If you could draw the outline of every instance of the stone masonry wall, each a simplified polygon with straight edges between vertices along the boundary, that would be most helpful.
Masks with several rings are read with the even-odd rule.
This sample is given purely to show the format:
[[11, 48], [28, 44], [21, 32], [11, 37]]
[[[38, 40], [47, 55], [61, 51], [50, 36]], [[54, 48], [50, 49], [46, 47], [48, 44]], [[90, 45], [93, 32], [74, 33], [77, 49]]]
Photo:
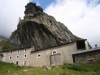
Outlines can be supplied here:
[[74, 55], [75, 63], [94, 63], [92, 62], [100, 61], [100, 50], [96, 51], [98, 50], [94, 50], [94, 51], [82, 53]]
[[[53, 65], [57, 65], [65, 63], [73, 63], [72, 54], [72, 53], [77, 51], [76, 44], [77, 43], [72, 43], [70, 44], [69, 44], [57, 47], [48, 49], [35, 52], [31, 53], [30, 59], [29, 62], [30, 64], [28, 65], [35, 67], [48, 66]], [[54, 54], [54, 57], [51, 58], [51, 56], [53, 56]], [[49, 63], [51, 62], [54, 64]], [[58, 58], [55, 58], [56, 57]]]
[[[33, 48], [35, 47], [27, 49], [25, 50], [26, 49], [12, 51], [4, 52], [3, 51], [4, 58], [3, 56], [2, 61], [12, 63], [17, 64], [21, 66], [30, 66], [37, 67], [48, 66], [52, 65], [50, 66], [56, 65], [60, 65], [64, 63], [73, 63], [72, 54], [77, 51], [76, 44], [77, 43], [72, 43], [65, 45], [61, 46], [48, 49], [37, 51], [36, 52]], [[33, 52], [31, 54], [31, 51], [35, 51]]]

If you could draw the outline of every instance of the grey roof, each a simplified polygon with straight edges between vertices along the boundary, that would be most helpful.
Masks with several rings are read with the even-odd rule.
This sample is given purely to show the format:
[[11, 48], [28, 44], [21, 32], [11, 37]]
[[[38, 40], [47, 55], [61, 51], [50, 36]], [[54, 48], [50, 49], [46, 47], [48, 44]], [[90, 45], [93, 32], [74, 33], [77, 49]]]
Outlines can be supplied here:
[[3, 54], [1, 53], [0, 53], [1, 56]]
[[84, 50], [78, 51], [72, 54], [74, 55], [75, 54], [79, 54], [89, 52], [96, 51], [100, 50], [100, 47], [96, 48], [93, 48], [88, 50]]

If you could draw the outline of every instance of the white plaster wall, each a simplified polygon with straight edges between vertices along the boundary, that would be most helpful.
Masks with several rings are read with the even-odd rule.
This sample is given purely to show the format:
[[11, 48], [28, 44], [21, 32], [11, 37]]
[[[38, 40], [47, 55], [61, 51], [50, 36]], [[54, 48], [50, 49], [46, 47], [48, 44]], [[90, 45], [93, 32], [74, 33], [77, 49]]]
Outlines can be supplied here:
[[[2, 61], [12, 63], [16, 63], [17, 60], [19, 62], [18, 65], [23, 66], [24, 65], [24, 61], [27, 61], [26, 66], [40, 67], [45, 66], [50, 66], [50, 55], [52, 55], [52, 51], [56, 51], [59, 55], [60, 53], [60, 62], [59, 63], [60, 65], [64, 63], [73, 63], [73, 61], [72, 54], [76, 52], [77, 51], [76, 44], [77, 43], [71, 43], [69, 44], [57, 47], [52, 48], [39, 51], [31, 53], [32, 48], [26, 49], [26, 51], [23, 50], [25, 49], [19, 50], [19, 53], [18, 50], [12, 51], [12, 55], [10, 51], [9, 52], [5, 52], [3, 53], [4, 55], [3, 59], [2, 60]], [[27, 57], [26, 58], [24, 57], [26, 53]], [[16, 57], [18, 54], [19, 58], [16, 58]], [[11, 59], [8, 58], [11, 56]], [[40, 55], [40, 57], [37, 56]]]
[[[31, 63], [28, 65], [35, 67], [48, 66], [50, 66], [50, 62], [49, 58], [52, 53], [52, 51], [58, 51], [56, 52], [60, 54], [60, 62], [61, 60], [60, 64], [67, 63], [73, 63], [72, 54], [73, 53], [77, 51], [76, 44], [77, 43], [72, 43], [70, 44], [69, 44], [57, 47], [43, 50], [35, 52], [32, 53], [30, 57], [29, 63]], [[39, 58], [36, 56], [40, 54], [41, 55]]]
[[[3, 61], [6, 62], [12, 63], [16, 64], [16, 61], [18, 61], [18, 65], [23, 66], [24, 65], [24, 61], [28, 62], [26, 64], [26, 66], [29, 66], [29, 58], [31, 49], [26, 49], [26, 51], [24, 51], [24, 48], [23, 50], [19, 50], [19, 53], [18, 50], [12, 51], [12, 54], [11, 51], [2, 53], [4, 54], [4, 56]], [[11, 58], [11, 59], [8, 58], [12, 57]], [[26, 58], [25, 56], [26, 53]], [[16, 57], [19, 56], [18, 58]]]
[[6, 62], [6, 53], [5, 52], [3, 53], [4, 57], [2, 57], [2, 61], [5, 62]]

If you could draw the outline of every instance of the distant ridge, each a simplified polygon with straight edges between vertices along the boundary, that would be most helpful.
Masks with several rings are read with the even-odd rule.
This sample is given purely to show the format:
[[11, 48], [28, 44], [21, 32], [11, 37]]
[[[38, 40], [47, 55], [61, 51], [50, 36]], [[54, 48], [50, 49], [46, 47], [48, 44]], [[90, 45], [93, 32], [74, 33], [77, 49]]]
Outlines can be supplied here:
[[0, 35], [0, 40], [6, 40], [8, 38], [5, 37]]

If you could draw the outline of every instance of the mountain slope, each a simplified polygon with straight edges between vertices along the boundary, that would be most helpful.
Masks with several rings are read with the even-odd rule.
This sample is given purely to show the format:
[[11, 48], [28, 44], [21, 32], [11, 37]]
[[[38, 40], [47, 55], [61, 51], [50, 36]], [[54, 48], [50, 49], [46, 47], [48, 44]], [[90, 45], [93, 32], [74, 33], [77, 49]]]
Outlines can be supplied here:
[[42, 8], [38, 6], [37, 7], [35, 3], [29, 3], [24, 7], [26, 8], [24, 13], [25, 13], [24, 19], [19, 21], [19, 23], [16, 31], [14, 31], [10, 37], [10, 40], [14, 48], [25, 48], [34, 46], [36, 50], [39, 50], [52, 47], [61, 45], [76, 41], [76, 38], [71, 32], [65, 25], [61, 23], [56, 21], [54, 17], [51, 16], [46, 14], [47, 13], [44, 13]]

